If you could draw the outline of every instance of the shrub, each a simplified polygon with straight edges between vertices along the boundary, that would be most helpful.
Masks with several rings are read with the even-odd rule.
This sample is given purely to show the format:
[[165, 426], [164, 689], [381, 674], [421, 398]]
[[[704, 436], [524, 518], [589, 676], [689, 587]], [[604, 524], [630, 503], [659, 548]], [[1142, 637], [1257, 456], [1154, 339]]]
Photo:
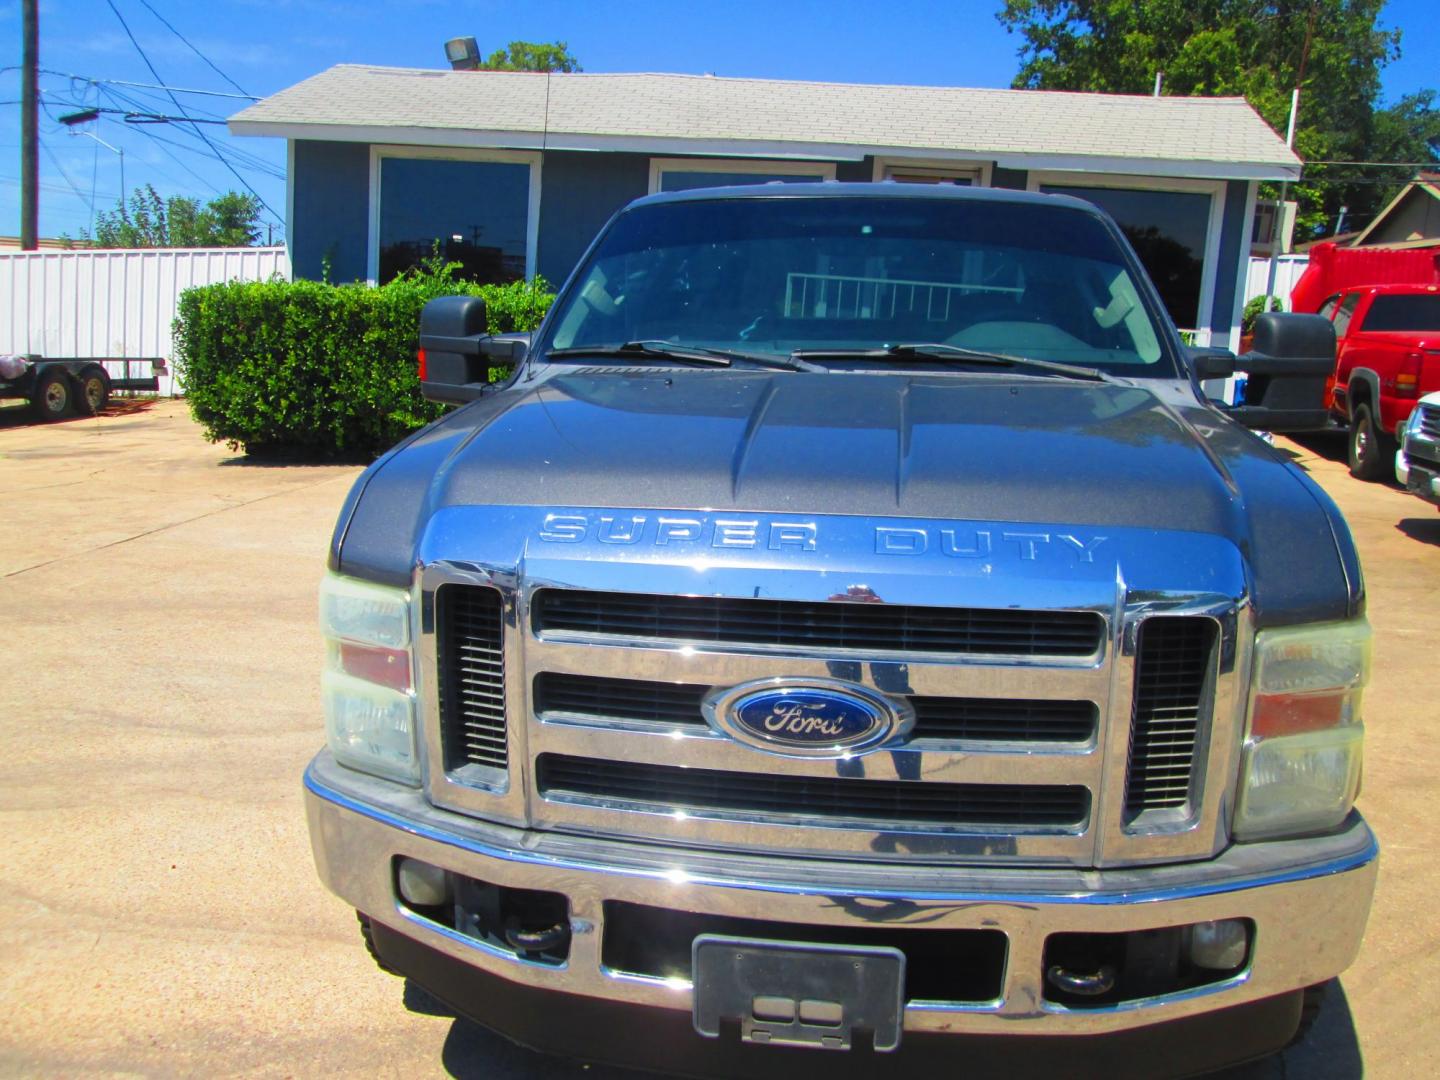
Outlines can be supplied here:
[[[360, 460], [377, 454], [411, 431], [438, 417], [445, 407], [421, 398], [415, 363], [421, 307], [431, 298], [466, 293], [486, 298], [490, 333], [532, 330], [538, 325], [553, 297], [545, 280], [481, 286], [454, 278], [455, 265], [434, 260], [379, 287], [306, 281], [231, 282], [189, 289], [181, 295], [174, 330], [175, 356], [192, 412], [210, 441], [224, 441], [251, 454], [281, 453]], [[508, 373], [492, 369], [492, 380]]]
[[1278, 312], [1284, 310], [1283, 303], [1279, 297], [1273, 296], [1256, 295], [1246, 302], [1242, 310], [1241, 334], [1248, 334], [1254, 333], [1254, 325], [1258, 315], [1266, 311]]

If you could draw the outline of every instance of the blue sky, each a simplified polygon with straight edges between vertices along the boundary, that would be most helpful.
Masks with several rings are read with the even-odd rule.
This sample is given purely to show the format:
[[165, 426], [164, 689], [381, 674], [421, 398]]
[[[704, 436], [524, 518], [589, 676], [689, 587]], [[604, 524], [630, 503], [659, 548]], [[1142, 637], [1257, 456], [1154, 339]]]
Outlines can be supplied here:
[[[1018, 38], [1006, 34], [993, 17], [1001, 0], [894, 0], [886, 5], [809, 0], [731, 0], [713, 5], [684, 0], [527, 0], [511, 3], [438, 0], [112, 0], [163, 80], [171, 86], [265, 96], [341, 61], [443, 69], [443, 40], [473, 34], [484, 52], [514, 40], [566, 40], [587, 71], [658, 71], [840, 81], [999, 87], [1008, 85], [1017, 67]], [[123, 94], [150, 112], [175, 113], [175, 106], [155, 91], [113, 85], [104, 90], [60, 75], [44, 75], [41, 82], [49, 114], [41, 115], [41, 233], [79, 235], [91, 222], [91, 195], [97, 208], [111, 208], [120, 190], [120, 157], [89, 137], [69, 133], [52, 119], [74, 103], [132, 107], [112, 95]], [[154, 82], [106, 0], [40, 0], [41, 68], [96, 79]], [[240, 184], [186, 126], [170, 124], [135, 126], [110, 117], [87, 129], [123, 153], [126, 189], [150, 182], [161, 192], [209, 197]], [[19, 77], [21, 17], [20, 0], [1, 0], [0, 146], [0, 235], [19, 232]], [[1381, 22], [1403, 31], [1403, 56], [1382, 74], [1386, 102], [1438, 82], [1440, 30], [1432, 0], [1390, 0]], [[284, 144], [274, 139], [232, 138], [218, 125], [203, 130], [275, 212], [276, 238], [284, 208]], [[223, 118], [245, 103], [233, 97], [181, 95], [190, 115]], [[162, 16], [236, 85], [225, 80], [164, 25]]]

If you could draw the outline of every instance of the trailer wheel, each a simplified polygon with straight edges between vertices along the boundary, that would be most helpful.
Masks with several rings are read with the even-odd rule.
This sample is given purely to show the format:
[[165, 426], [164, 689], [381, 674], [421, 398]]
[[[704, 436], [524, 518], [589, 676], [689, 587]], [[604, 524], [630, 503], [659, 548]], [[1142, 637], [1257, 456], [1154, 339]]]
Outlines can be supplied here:
[[97, 365], [93, 365], [82, 370], [78, 377], [78, 392], [76, 396], [76, 409], [81, 415], [93, 416], [103, 411], [107, 404], [110, 393], [110, 379], [104, 369]]
[[50, 369], [38, 374], [30, 399], [31, 405], [38, 419], [49, 422], [61, 419], [69, 409], [73, 395], [69, 378], [61, 369]]

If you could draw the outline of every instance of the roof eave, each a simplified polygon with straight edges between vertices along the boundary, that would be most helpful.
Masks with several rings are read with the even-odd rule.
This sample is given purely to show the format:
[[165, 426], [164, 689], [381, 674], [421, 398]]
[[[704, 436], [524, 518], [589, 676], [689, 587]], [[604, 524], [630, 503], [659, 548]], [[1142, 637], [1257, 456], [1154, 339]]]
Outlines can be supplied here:
[[558, 132], [474, 130], [470, 129], [248, 120], [231, 118], [228, 125], [231, 135], [408, 146], [446, 146], [476, 149], [570, 150], [600, 152], [638, 152], [657, 156], [680, 155], [826, 161], [860, 161], [869, 156], [924, 158], [928, 160], [990, 161], [1003, 168], [1106, 173], [1135, 173], [1154, 176], [1294, 182], [1300, 177], [1301, 161], [1227, 161], [1049, 153], [977, 148], [962, 150], [948, 148], [781, 141], [692, 139], [661, 136], [582, 134]]

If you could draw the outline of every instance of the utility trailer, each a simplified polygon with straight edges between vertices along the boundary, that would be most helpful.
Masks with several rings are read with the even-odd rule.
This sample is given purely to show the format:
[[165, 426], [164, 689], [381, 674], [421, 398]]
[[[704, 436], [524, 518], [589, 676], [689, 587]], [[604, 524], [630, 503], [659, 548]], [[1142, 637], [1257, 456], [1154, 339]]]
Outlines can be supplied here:
[[[82, 415], [95, 415], [104, 409], [113, 391], [159, 391], [159, 375], [167, 371], [164, 358], [82, 357], [48, 359], [35, 355], [0, 358], [0, 398], [28, 400], [36, 418], [48, 422], [60, 419], [72, 411]], [[111, 375], [105, 365], [121, 365], [124, 376], [117, 378]], [[148, 369], [149, 375], [137, 374]]]

